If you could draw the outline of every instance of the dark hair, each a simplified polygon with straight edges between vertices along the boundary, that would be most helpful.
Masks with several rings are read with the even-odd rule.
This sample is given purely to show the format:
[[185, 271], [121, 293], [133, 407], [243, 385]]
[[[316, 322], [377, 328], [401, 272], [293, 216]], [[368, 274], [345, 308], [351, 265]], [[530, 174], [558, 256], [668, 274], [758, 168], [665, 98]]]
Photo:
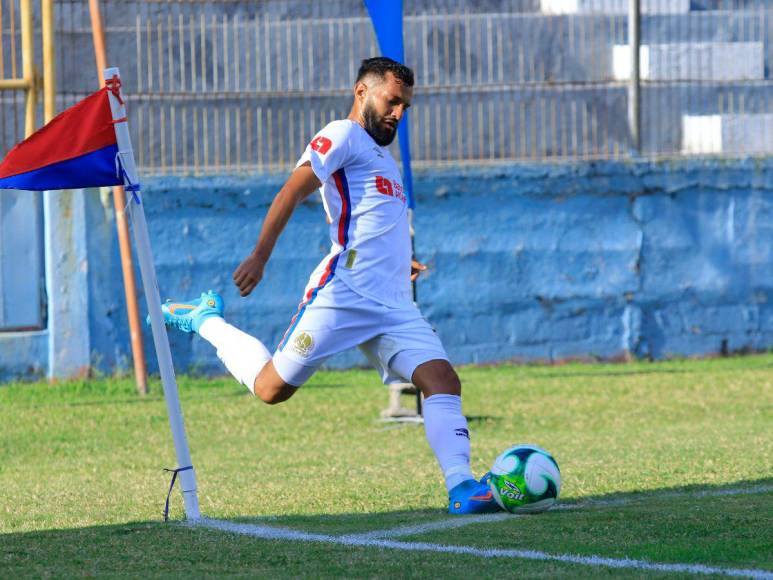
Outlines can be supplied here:
[[406, 85], [412, 87], [414, 84], [414, 78], [413, 71], [408, 67], [398, 62], [387, 57], [376, 57], [363, 60], [359, 69], [356, 82], [360, 81], [367, 75], [375, 75], [383, 79], [388, 72], [392, 73], [395, 77]]

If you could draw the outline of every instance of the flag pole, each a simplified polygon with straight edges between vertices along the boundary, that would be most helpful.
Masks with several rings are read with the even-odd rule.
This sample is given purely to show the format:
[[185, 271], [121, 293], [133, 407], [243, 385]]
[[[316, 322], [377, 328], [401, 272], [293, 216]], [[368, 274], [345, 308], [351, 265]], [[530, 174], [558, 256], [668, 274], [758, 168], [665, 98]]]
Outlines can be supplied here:
[[139, 187], [139, 181], [126, 118], [126, 110], [120, 90], [120, 74], [118, 68], [105, 68], [104, 77], [112, 113], [119, 153], [115, 162], [122, 172], [125, 191], [132, 193], [129, 205], [142, 281], [151, 321], [152, 335], [158, 361], [161, 378], [178, 465], [176, 471], [179, 476], [184, 500], [186, 517], [190, 520], [199, 519], [200, 515], [195, 474], [192, 465], [182, 414], [166, 328], [164, 324], [160, 297], [146, 219]]

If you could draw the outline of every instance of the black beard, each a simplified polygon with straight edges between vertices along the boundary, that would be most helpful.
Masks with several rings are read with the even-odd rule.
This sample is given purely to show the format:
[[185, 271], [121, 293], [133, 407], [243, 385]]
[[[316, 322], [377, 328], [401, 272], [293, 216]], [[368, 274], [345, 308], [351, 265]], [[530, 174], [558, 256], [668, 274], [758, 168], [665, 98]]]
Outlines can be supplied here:
[[376, 115], [372, 107], [366, 105], [363, 111], [364, 128], [377, 144], [381, 146], [387, 146], [392, 143], [397, 132], [396, 128], [392, 129], [385, 128], [379, 124], [380, 119]]

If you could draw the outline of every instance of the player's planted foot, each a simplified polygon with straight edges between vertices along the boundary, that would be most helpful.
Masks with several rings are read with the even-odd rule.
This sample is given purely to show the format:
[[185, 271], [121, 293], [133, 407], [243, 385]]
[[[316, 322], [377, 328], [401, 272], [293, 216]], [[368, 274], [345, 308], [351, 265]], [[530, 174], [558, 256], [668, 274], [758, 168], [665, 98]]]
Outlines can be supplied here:
[[198, 332], [205, 319], [215, 316], [223, 318], [224, 302], [220, 295], [210, 290], [201, 294], [200, 298], [185, 302], [178, 302], [168, 301], [161, 306], [166, 326], [177, 329], [183, 332]]
[[488, 473], [479, 481], [472, 479], [467, 480], [459, 484], [449, 491], [449, 506], [448, 513], [457, 515], [490, 513], [498, 511], [501, 509], [496, 502], [488, 484], [490, 477], [490, 473]]

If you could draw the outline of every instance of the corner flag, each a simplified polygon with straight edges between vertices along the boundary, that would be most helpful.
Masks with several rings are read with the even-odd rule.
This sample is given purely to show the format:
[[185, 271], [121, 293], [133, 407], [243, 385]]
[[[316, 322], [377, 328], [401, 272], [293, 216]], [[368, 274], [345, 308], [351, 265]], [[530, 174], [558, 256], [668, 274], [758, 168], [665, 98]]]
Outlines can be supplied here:
[[200, 519], [195, 472], [191, 461], [163, 314], [145, 214], [127, 122], [125, 105], [120, 91], [121, 83], [118, 68], [109, 68], [104, 71], [106, 86], [63, 112], [42, 128], [14, 147], [0, 164], [0, 188], [23, 189], [32, 191], [83, 188], [123, 184], [125, 189], [132, 192], [133, 198], [129, 205], [129, 213], [133, 221], [136, 247], [144, 290], [151, 321], [152, 332], [178, 465], [173, 471], [172, 486], [179, 475], [187, 519]]
[[45, 126], [17, 145], [10, 151], [0, 165], [0, 188], [38, 191], [92, 187], [123, 184], [123, 180], [116, 163], [118, 148], [108, 95], [105, 87], [61, 113]]

